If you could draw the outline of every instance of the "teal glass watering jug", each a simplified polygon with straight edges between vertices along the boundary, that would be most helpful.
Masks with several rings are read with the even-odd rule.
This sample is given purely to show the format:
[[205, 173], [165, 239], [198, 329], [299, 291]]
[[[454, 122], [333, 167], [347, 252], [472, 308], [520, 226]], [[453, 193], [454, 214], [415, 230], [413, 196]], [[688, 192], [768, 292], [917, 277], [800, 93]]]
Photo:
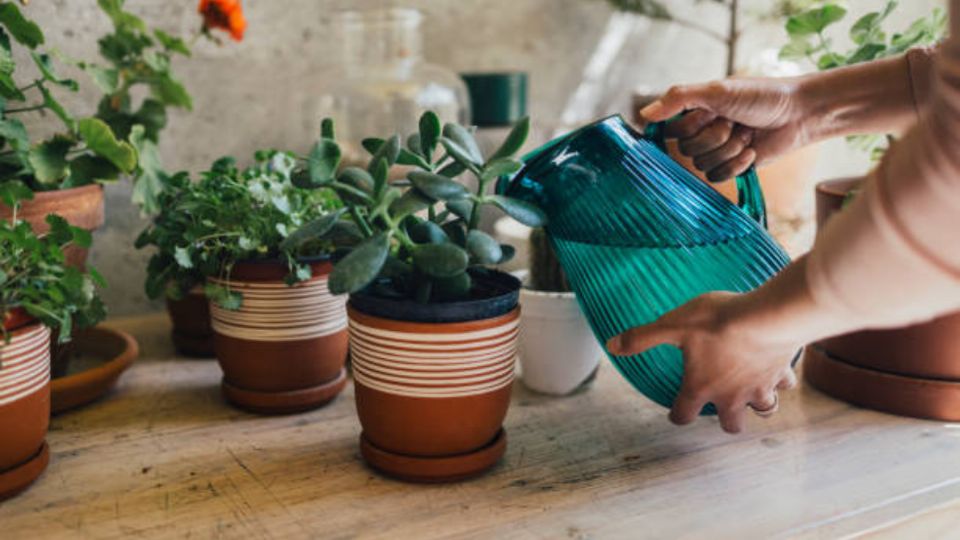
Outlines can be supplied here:
[[[500, 181], [498, 192], [537, 204], [548, 214], [548, 234], [589, 323], [600, 343], [634, 326], [648, 323], [692, 298], [710, 290], [748, 291], [765, 282], [789, 262], [788, 256], [765, 231], [765, 213], [762, 193], [753, 170], [738, 178], [739, 208], [670, 158], [664, 150], [661, 124], [652, 125], [643, 136], [632, 129], [620, 116], [612, 116], [554, 140], [524, 157], [525, 167], [513, 178]], [[671, 405], [680, 387], [683, 371], [682, 352], [672, 345], [662, 345], [631, 357], [610, 357], [617, 369], [637, 390], [664, 407]]]

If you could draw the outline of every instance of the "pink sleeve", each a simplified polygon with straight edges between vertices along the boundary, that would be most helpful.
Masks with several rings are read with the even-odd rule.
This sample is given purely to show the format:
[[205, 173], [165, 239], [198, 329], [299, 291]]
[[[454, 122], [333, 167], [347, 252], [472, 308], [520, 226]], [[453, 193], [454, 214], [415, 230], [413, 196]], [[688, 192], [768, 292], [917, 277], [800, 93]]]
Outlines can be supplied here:
[[960, 309], [960, 38], [960, 0], [951, 0], [951, 35], [934, 58], [927, 106], [922, 108], [918, 124], [892, 147], [876, 170], [868, 177], [864, 188], [850, 207], [831, 220], [818, 239], [807, 263], [808, 284], [816, 301], [855, 321], [859, 327], [880, 327], [899, 326], [922, 321]]

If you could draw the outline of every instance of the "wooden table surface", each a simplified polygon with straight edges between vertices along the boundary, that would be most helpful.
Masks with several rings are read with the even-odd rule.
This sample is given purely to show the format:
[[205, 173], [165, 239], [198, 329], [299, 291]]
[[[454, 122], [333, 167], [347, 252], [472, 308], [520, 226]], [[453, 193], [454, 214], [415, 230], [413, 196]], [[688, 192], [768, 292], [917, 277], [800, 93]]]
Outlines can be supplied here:
[[112, 322], [139, 338], [143, 354], [108, 399], [54, 419], [48, 439], [53, 453], [49, 469], [28, 492], [0, 505], [0, 538], [332, 538], [367, 537], [402, 538], [461, 537], [494, 538], [717, 538], [834, 537], [860, 533], [914, 538], [941, 533], [956, 536], [960, 522], [960, 426], [899, 418], [853, 408], [804, 388], [784, 394], [780, 413], [770, 420], [752, 419], [745, 434], [731, 436], [721, 433], [715, 419], [703, 419], [683, 429], [669, 425], [664, 411], [640, 396], [605, 362], [594, 385], [578, 395], [561, 399], [535, 395], [517, 385], [506, 423], [509, 445], [505, 458], [491, 473], [470, 482], [439, 486], [409, 485], [381, 477], [367, 469], [358, 456], [358, 429], [351, 386], [327, 408], [299, 415], [271, 418], [247, 414], [226, 406], [219, 395], [220, 371], [215, 361], [177, 359], [168, 342], [164, 315]]

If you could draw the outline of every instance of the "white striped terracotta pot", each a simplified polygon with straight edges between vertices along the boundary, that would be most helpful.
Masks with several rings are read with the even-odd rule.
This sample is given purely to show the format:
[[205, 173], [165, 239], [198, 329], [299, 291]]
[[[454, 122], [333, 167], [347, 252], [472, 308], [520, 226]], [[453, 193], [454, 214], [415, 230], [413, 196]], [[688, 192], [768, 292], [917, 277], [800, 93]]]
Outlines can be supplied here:
[[[216, 354], [224, 373], [224, 389], [231, 401], [254, 409], [261, 408], [268, 412], [290, 412], [309, 409], [324, 404], [339, 393], [346, 381], [344, 366], [347, 353], [347, 320], [345, 308], [346, 296], [331, 296], [327, 287], [327, 278], [333, 266], [327, 261], [310, 264], [314, 276], [310, 280], [289, 286], [282, 281], [288, 271], [284, 264], [250, 263], [238, 264], [232, 272], [228, 287], [243, 294], [243, 307], [235, 311], [225, 310], [214, 303], [210, 304]], [[215, 284], [228, 285], [226, 281], [212, 280]]]
[[357, 410], [365, 437], [375, 446], [394, 453], [417, 456], [447, 456], [467, 453], [490, 443], [500, 430], [509, 405], [516, 358], [519, 328], [519, 307], [499, 317], [473, 321], [452, 323], [417, 323], [370, 316], [349, 306], [350, 340]]
[[6, 343], [0, 335], [0, 473], [23, 464], [37, 455], [43, 445], [49, 424], [50, 410], [50, 330], [36, 321], [10, 331], [10, 341]]

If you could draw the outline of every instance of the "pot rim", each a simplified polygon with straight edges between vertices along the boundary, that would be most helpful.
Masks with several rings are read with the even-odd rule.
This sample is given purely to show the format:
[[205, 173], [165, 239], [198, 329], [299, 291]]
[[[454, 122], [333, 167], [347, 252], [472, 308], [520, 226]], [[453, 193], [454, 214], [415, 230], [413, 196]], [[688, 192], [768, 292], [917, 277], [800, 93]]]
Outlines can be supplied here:
[[498, 285], [504, 291], [487, 298], [448, 302], [438, 302], [422, 304], [410, 299], [397, 299], [385, 298], [360, 291], [350, 295], [348, 306], [355, 311], [368, 316], [384, 319], [404, 322], [433, 324], [464, 323], [485, 320], [509, 314], [517, 307], [522, 284], [515, 276], [499, 270], [490, 269], [472, 277], [478, 280], [485, 280], [494, 286]]
[[545, 291], [531, 288], [530, 286], [523, 286], [520, 292], [522, 296], [533, 296], [543, 298], [550, 298], [568, 300], [576, 300], [576, 293], [572, 291]]
[[[3, 314], [2, 321], [3, 331], [12, 332], [31, 325], [40, 322], [38, 319], [30, 315], [21, 307], [16, 307]], [[10, 321], [16, 321], [12, 326], [7, 326]], [[0, 345], [2, 345], [2, 341], [0, 341]]]

